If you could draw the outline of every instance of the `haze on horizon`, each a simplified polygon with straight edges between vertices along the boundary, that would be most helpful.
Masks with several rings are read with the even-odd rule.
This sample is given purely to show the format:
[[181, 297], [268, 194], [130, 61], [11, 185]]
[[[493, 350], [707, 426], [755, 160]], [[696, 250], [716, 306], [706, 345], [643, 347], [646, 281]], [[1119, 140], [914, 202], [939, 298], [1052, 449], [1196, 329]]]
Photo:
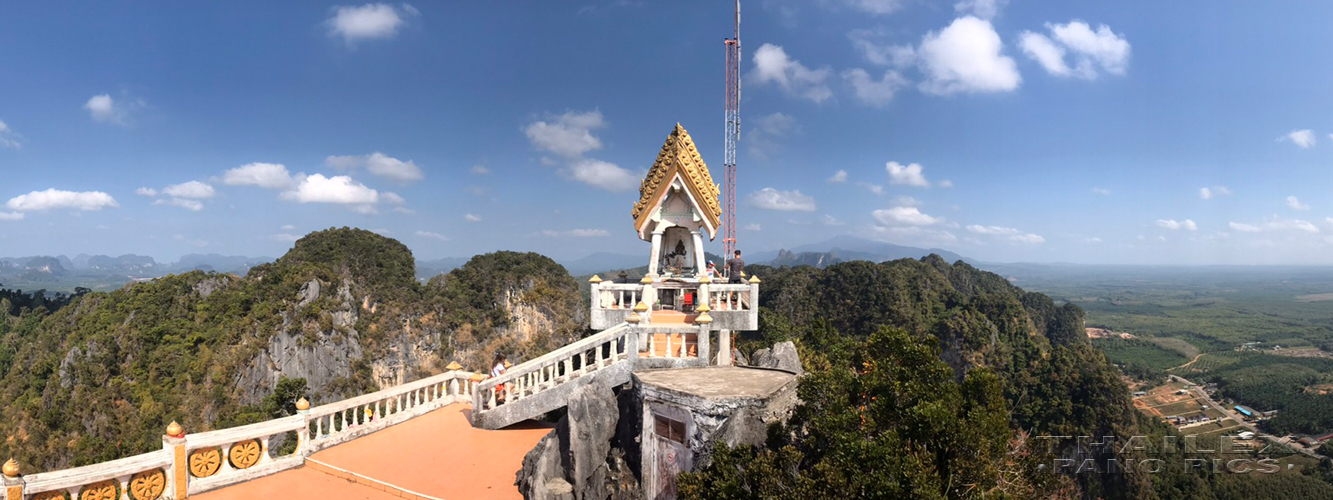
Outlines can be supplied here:
[[[58, 9], [39, 3], [0, 5], [0, 225], [0, 256], [136, 253], [169, 262], [188, 252], [278, 257], [302, 234], [329, 227], [360, 226], [398, 239], [423, 259], [464, 256], [499, 249], [530, 250], [568, 259], [600, 251], [637, 255], [647, 245], [633, 238], [629, 214], [640, 180], [675, 122], [685, 125], [720, 182], [722, 153], [722, 38], [731, 32], [730, 4], [691, 2], [667, 8], [653, 3], [609, 0], [574, 3], [524, 2], [521, 8], [473, 2], [443, 4], [290, 2], [230, 2], [218, 5], [87, 1]], [[751, 252], [794, 247], [846, 234], [903, 245], [942, 248], [982, 261], [1120, 264], [1333, 264], [1333, 111], [1333, 58], [1316, 48], [1333, 45], [1333, 4], [1227, 5], [1199, 2], [1061, 2], [849, 0], [743, 2], [743, 131], [739, 161], [740, 248]]]

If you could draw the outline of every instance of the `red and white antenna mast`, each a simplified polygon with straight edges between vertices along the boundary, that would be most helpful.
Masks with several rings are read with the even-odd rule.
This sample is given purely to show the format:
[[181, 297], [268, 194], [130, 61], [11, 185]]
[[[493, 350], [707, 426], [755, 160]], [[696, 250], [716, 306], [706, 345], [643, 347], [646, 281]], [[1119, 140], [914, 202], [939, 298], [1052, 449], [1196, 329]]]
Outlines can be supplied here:
[[740, 135], [740, 121], [739, 108], [741, 84], [739, 72], [741, 56], [741, 47], [739, 34], [740, 22], [740, 0], [735, 1], [735, 27], [734, 38], [724, 39], [726, 64], [725, 101], [724, 118], [725, 122], [724, 185], [723, 232], [724, 254], [721, 259], [730, 259], [737, 247], [736, 230], [736, 185], [737, 145]]

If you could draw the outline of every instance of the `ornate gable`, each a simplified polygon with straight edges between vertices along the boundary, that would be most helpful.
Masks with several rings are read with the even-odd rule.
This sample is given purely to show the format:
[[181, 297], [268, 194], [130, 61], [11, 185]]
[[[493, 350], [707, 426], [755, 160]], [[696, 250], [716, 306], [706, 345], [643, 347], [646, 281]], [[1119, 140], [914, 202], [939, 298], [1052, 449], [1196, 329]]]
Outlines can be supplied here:
[[653, 211], [667, 194], [672, 181], [678, 173], [708, 226], [711, 240], [720, 224], [721, 210], [719, 204], [720, 188], [714, 182], [692, 139], [683, 127], [677, 122], [640, 187], [641, 198], [633, 206], [632, 214], [635, 220], [635, 229], [641, 233], [649, 220]]

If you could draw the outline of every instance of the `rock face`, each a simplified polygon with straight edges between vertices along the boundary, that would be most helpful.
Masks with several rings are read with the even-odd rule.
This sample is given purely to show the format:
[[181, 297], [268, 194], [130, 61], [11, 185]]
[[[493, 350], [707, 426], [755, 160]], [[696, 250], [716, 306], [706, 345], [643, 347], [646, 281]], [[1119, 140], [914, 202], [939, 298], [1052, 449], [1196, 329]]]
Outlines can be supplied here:
[[570, 398], [566, 414], [558, 423], [556, 429], [546, 436], [524, 458], [522, 469], [518, 472], [516, 484], [526, 500], [559, 500], [624, 499], [639, 498], [639, 488], [622, 450], [613, 448], [621, 419], [619, 402], [611, 390], [592, 384], [577, 389]]
[[801, 375], [803, 371], [798, 352], [793, 342], [788, 341], [776, 344], [770, 349], [761, 349], [755, 352], [750, 366], [779, 369]]

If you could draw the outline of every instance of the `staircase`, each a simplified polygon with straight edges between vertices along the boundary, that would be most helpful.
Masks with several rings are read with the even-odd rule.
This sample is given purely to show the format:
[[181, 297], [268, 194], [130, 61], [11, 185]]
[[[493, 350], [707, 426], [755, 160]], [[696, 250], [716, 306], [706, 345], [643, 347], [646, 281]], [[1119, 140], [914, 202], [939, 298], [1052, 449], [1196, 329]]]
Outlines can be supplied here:
[[565, 406], [572, 392], [579, 387], [590, 384], [612, 387], [629, 382], [635, 358], [638, 354], [638, 333], [627, 322], [615, 326], [529, 361], [510, 367], [502, 376], [484, 380], [477, 385], [473, 394], [472, 424], [476, 427], [488, 429], [499, 429], [525, 420], [539, 417], [546, 413]]

